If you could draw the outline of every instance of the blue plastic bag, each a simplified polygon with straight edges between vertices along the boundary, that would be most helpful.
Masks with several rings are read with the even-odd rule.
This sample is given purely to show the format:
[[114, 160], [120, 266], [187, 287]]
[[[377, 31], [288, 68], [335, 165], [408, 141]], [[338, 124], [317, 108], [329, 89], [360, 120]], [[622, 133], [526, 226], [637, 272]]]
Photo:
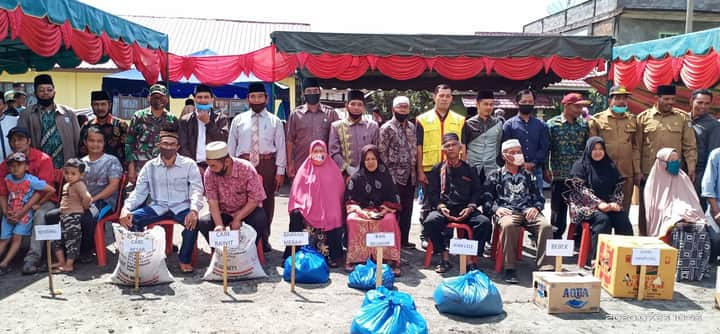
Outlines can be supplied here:
[[[323, 255], [313, 248], [308, 246], [304, 246], [296, 252], [295, 270], [296, 272], [296, 283], [303, 283], [316, 284], [327, 283], [329, 280], [329, 268]], [[291, 262], [292, 258], [289, 257], [285, 260], [284, 267], [283, 279], [289, 282], [291, 274]]]
[[428, 333], [427, 324], [425, 320], [417, 311], [412, 297], [408, 294], [396, 291], [391, 291], [384, 287], [381, 287], [367, 292], [364, 300], [363, 305], [352, 321], [350, 333], [357, 334], [423, 334]]
[[[371, 260], [369, 258], [365, 264], [357, 265], [348, 277], [348, 287], [364, 290], [368, 290], [375, 289], [376, 285], [377, 267], [375, 263]], [[382, 268], [383, 271], [382, 276], [382, 285], [388, 289], [392, 289], [394, 282], [394, 275], [389, 265], [383, 263]]]
[[434, 298], [437, 310], [443, 313], [474, 317], [497, 315], [503, 313], [503, 306], [500, 294], [493, 282], [483, 273], [477, 270], [473, 270], [461, 276], [444, 279], [436, 289], [434, 293]]

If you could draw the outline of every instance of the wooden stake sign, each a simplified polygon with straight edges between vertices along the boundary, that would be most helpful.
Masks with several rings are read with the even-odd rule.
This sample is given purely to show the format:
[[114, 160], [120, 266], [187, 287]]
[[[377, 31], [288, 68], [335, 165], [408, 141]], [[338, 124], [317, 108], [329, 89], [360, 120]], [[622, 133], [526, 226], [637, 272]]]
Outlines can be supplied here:
[[556, 272], [562, 272], [562, 258], [567, 256], [572, 258], [574, 249], [574, 240], [556, 239], [552, 239], [546, 241], [546, 256], [555, 256], [555, 266]]
[[284, 232], [282, 239], [283, 244], [287, 247], [287, 246], [291, 247], [291, 283], [291, 292], [295, 292], [295, 277], [296, 249], [297, 246], [303, 246], [309, 244], [309, 236], [308, 232]]
[[638, 279], [638, 294], [637, 299], [642, 301], [645, 297], [646, 275], [647, 270], [647, 266], [659, 266], [660, 262], [660, 249], [633, 249], [632, 253], [631, 262], [633, 266], [640, 265], [640, 271]]
[[153, 251], [153, 243], [151, 239], [145, 237], [144, 233], [128, 232], [123, 243], [123, 252], [129, 254], [134, 254], [134, 279], [135, 283], [134, 290], [138, 293], [140, 283], [139, 272], [141, 253]]
[[223, 251], [223, 290], [226, 295], [228, 292], [228, 285], [227, 262], [228, 262], [227, 255], [228, 247], [235, 248], [239, 247], [239, 230], [227, 230], [223, 231], [211, 231], [209, 235], [210, 237], [210, 246], [214, 248], [218, 248], [222, 247]]
[[460, 262], [460, 266], [459, 270], [461, 275], [464, 275], [467, 271], [467, 256], [476, 256], [478, 252], [479, 243], [477, 240], [461, 239], [451, 239], [450, 244], [449, 253], [459, 255]]
[[47, 225], [43, 226], [39, 225], [34, 226], [35, 232], [36, 240], [40, 241], [44, 240], [46, 241], [48, 269], [49, 291], [53, 299], [57, 295], [63, 294], [61, 290], [55, 290], [53, 285], [52, 268], [51, 241], [56, 240], [61, 240], [62, 235], [61, 228], [60, 224], [55, 224], [53, 225]]
[[395, 247], [395, 237], [394, 233], [390, 232], [384, 232], [382, 233], [370, 233], [366, 234], [366, 246], [369, 247], [376, 248], [376, 268], [377, 266], [376, 275], [376, 288], [382, 286], [382, 275], [383, 253], [383, 247]]

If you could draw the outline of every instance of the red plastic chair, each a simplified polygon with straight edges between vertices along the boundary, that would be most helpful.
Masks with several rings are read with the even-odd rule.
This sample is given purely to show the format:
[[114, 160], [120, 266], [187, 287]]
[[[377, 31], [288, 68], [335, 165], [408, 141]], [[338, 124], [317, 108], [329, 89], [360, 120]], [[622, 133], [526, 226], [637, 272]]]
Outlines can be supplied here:
[[[591, 237], [590, 223], [586, 221], [581, 221], [582, 230], [582, 234], [581, 239], [580, 248], [578, 252], [578, 268], [582, 268], [587, 262], [587, 260], [590, 255], [591, 240], [592, 236]], [[576, 225], [571, 223], [568, 228], [566, 239], [573, 239]]]
[[63, 169], [54, 169], [53, 176], [53, 181], [54, 185], [56, 188], [56, 194], [58, 199], [58, 203], [59, 203], [62, 196], [62, 190], [63, 186], [65, 183], [64, 178], [64, 174]]
[[[472, 229], [468, 225], [456, 223], [449, 223], [445, 228], [452, 228], [459, 238], [473, 239], [473, 234]], [[434, 249], [433, 243], [428, 238], [426, 252], [424, 262], [424, 267], [429, 268], [430, 266]], [[473, 256], [471, 261], [477, 263], [477, 257]], [[484, 247], [484, 245], [479, 245], [479, 247]]]
[[[495, 261], [495, 272], [501, 272], [504, 262], [503, 250], [502, 246], [500, 242], [500, 237], [501, 227], [499, 223], [494, 219], [492, 240], [491, 243], [491, 256]], [[522, 259], [522, 255], [524, 235], [525, 229], [521, 226], [519, 235], [517, 241], [517, 254], [516, 256], [518, 260]]]
[[96, 224], [94, 237], [95, 239], [95, 244], [97, 260], [99, 266], [105, 266], [107, 263], [106, 255], [105, 232], [105, 224], [109, 222], [118, 222], [123, 202], [123, 193], [128, 181], [127, 175], [123, 173], [121, 177], [118, 192], [118, 197], [115, 211], [100, 219]]
[[[173, 252], [173, 241], [174, 227], [177, 222], [171, 219], [164, 219], [147, 225], [146, 229], [150, 229], [156, 226], [161, 226], [165, 229], [166, 244], [165, 242], [166, 250], [166, 256], [170, 256]], [[193, 248], [191, 261], [191, 265], [194, 267], [196, 266], [197, 258], [197, 250], [198, 252], [197, 246]]]

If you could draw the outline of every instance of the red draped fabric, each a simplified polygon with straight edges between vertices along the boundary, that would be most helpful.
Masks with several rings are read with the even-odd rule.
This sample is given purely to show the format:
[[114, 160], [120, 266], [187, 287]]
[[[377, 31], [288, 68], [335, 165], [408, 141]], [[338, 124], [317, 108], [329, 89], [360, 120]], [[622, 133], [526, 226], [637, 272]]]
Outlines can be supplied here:
[[382, 57], [378, 57], [376, 66], [378, 70], [388, 77], [398, 80], [408, 80], [419, 76], [426, 70], [427, 66], [424, 58], [413, 56], [386, 56]]
[[[56, 55], [62, 46], [73, 51], [78, 58], [92, 64], [99, 62], [103, 56], [108, 56], [121, 70], [129, 69], [133, 64], [142, 73], [146, 81], [151, 84], [156, 82], [160, 73], [166, 54], [160, 50], [154, 50], [143, 47], [135, 43], [131, 45], [127, 44], [121, 40], [111, 40], [104, 31], [100, 37], [86, 30], [76, 30], [67, 22], [62, 25], [53, 24], [44, 17], [39, 18], [26, 15], [19, 8], [14, 10], [0, 10], [0, 40], [8, 38], [15, 40], [20, 39], [25, 46], [37, 55], [44, 57], [52, 57]], [[8, 37], [8, 28], [11, 32]]]
[[613, 79], [615, 84], [624, 86], [631, 90], [638, 86], [641, 81], [648, 90], [654, 92], [659, 85], [669, 84], [679, 79], [690, 89], [696, 89], [714, 87], [720, 80], [720, 57], [715, 50], [711, 50], [705, 55], [686, 54], [680, 57], [667, 57], [660, 59], [650, 59], [643, 61], [633, 59], [626, 61], [614, 60], [613, 65]]
[[492, 69], [498, 74], [506, 78], [514, 80], [525, 80], [534, 76], [543, 69], [544, 65], [542, 58], [532, 57], [523, 57], [521, 58], [501, 58], [495, 59]]
[[445, 57], [440, 57], [436, 58], [433, 68], [436, 72], [446, 78], [453, 80], [465, 80], [476, 76], [480, 74], [484, 68], [485, 64], [482, 58], [474, 58], [461, 56], [453, 58]]
[[586, 76], [594, 69], [600, 65], [604, 66], [604, 62], [599, 63], [597, 60], [587, 60], [579, 58], [566, 58], [555, 56], [550, 57], [549, 67], [552, 71], [563, 79], [574, 80], [580, 79]]

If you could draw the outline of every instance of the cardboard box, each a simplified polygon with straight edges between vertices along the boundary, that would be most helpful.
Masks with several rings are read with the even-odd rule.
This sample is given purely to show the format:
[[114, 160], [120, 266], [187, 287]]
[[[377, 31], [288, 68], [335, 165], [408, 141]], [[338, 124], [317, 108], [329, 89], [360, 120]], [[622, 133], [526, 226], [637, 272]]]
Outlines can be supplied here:
[[600, 296], [601, 292], [599, 280], [591, 275], [577, 272], [533, 272], [533, 280], [534, 304], [550, 313], [584, 313], [599, 312]]
[[646, 266], [645, 293], [645, 299], [658, 299], [671, 300], [673, 296], [678, 253], [676, 249], [653, 237], [646, 237], [624, 236], [601, 234], [598, 239], [597, 258], [598, 264], [595, 275], [600, 281], [603, 288], [612, 296], [620, 298], [637, 298], [640, 267], [631, 265], [632, 250], [635, 248], [660, 249], [660, 266]]

